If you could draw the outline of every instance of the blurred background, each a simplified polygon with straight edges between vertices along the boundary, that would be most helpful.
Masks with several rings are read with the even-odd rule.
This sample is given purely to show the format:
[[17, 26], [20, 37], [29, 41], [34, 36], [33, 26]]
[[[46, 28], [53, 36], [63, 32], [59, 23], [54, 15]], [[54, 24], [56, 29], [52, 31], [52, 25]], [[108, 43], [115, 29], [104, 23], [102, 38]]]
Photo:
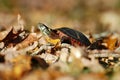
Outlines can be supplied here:
[[118, 32], [120, 32], [119, 25], [120, 27], [120, 0], [0, 0], [0, 26], [8, 27], [16, 23], [17, 17], [17, 16], [19, 13], [22, 17], [25, 23], [25, 27], [29, 30], [31, 26], [35, 26], [39, 22], [43, 23], [51, 27], [51, 28], [55, 28], [64, 27], [64, 26], [79, 30], [79, 31], [86, 32], [99, 33], [107, 31]]

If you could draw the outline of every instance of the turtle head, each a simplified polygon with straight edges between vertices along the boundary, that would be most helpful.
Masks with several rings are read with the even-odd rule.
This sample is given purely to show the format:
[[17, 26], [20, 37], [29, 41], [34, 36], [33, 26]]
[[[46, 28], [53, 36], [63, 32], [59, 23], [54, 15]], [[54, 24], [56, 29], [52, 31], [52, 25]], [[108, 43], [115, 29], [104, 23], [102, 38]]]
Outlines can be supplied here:
[[42, 23], [38, 23], [38, 25], [37, 26], [40, 31], [45, 35], [49, 36], [51, 34], [52, 30], [53, 29], [51, 29], [44, 24]]

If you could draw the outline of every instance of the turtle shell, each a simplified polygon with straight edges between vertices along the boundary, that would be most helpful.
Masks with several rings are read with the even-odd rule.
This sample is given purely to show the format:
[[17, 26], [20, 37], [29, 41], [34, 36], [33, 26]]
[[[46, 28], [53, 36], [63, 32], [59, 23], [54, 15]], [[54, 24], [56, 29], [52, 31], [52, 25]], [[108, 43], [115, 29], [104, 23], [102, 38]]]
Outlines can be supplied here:
[[75, 30], [68, 28], [65, 27], [56, 29], [57, 30], [60, 32], [61, 32], [65, 35], [64, 36], [66, 35], [71, 38], [75, 40], [76, 40], [76, 42], [84, 44], [85, 46], [89, 46], [91, 44], [87, 37], [82, 33], [76, 30]]

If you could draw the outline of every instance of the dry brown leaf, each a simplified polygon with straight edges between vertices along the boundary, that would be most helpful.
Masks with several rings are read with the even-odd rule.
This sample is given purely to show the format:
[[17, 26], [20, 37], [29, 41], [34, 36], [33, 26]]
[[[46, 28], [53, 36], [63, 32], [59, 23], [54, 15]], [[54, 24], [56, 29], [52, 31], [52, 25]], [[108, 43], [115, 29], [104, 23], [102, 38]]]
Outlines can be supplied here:
[[36, 36], [32, 33], [30, 33], [26, 39], [20, 43], [16, 45], [17, 49], [19, 49], [24, 48], [28, 46], [35, 41], [39, 40], [38, 39], [37, 36]]
[[91, 73], [87, 74], [84, 74], [80, 75], [78, 80], [108, 80], [108, 76], [107, 78], [104, 73]]
[[10, 46], [14, 46], [24, 40], [26, 37], [22, 38], [23, 37], [19, 35], [23, 32], [25, 31], [23, 30], [24, 31], [20, 30], [16, 32], [15, 33], [14, 28], [12, 28], [8, 34], [7, 34], [5, 38], [0, 41], [1, 42], [5, 43], [4, 44], [4, 47], [2, 48]]
[[117, 48], [115, 47], [118, 47], [118, 42], [117, 44], [118, 39], [116, 38], [112, 38], [112, 35], [111, 37], [104, 39], [104, 43], [108, 44], [106, 46], [109, 50], [113, 50]]
[[15, 57], [17, 58], [12, 59], [13, 66], [12, 75], [14, 75], [15, 78], [19, 79], [24, 73], [29, 71], [31, 68], [31, 57], [29, 56], [25, 56], [21, 55], [19, 56]]

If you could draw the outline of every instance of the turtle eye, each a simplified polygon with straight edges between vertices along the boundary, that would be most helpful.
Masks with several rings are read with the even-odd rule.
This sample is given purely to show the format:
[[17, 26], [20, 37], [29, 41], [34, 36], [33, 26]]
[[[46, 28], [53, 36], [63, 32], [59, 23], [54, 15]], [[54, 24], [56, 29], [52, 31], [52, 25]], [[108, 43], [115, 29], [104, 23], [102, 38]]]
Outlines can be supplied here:
[[42, 31], [46, 30], [45, 26], [42, 26], [41, 29]]
[[47, 29], [50, 31], [51, 31], [51, 29]]
[[46, 26], [42, 23], [38, 23], [38, 28], [43, 31], [45, 28], [46, 30]]
[[46, 27], [43, 25], [41, 25], [37, 27], [41, 30], [39, 31], [43, 31], [42, 32], [46, 30]]

